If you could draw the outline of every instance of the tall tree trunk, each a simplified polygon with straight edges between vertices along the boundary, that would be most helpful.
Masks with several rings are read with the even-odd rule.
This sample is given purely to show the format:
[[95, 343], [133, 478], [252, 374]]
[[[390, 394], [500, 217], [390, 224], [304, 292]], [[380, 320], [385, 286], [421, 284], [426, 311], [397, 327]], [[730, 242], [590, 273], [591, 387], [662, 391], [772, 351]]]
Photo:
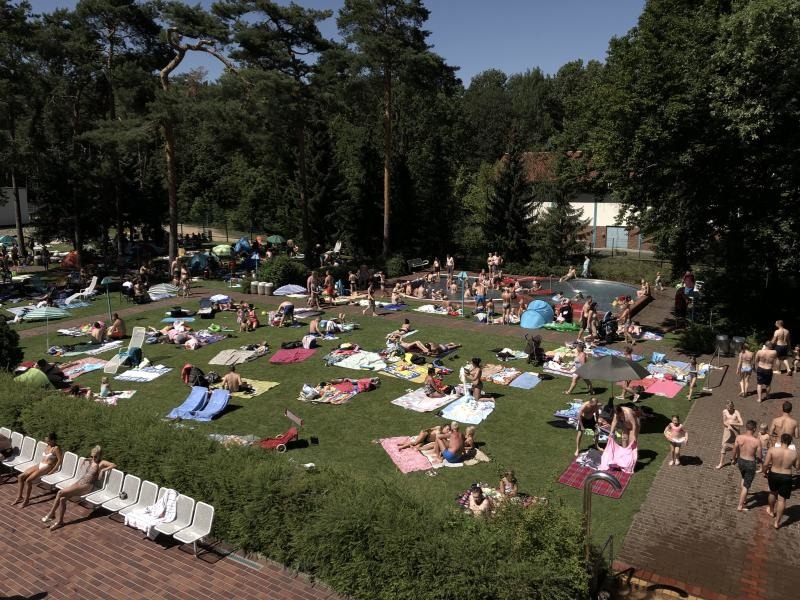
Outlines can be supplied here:
[[383, 250], [382, 254], [384, 259], [388, 259], [390, 252], [390, 233], [391, 201], [390, 196], [391, 162], [392, 122], [391, 106], [392, 104], [392, 94], [391, 69], [387, 66], [384, 70], [384, 112], [383, 116], [384, 134], [384, 205]]
[[171, 119], [167, 118], [163, 123], [163, 127], [165, 142], [165, 154], [169, 210], [169, 246], [168, 251], [170, 265], [174, 261], [177, 255], [178, 219], [177, 178], [177, 169], [175, 157], [175, 139], [174, 126]]
[[305, 135], [305, 128], [301, 119], [298, 125], [296, 132], [297, 137], [298, 157], [299, 199], [301, 207], [304, 261], [307, 266], [312, 267], [312, 250], [308, 201], [306, 193], [306, 183], [307, 171], [306, 158]]
[[24, 236], [22, 218], [21, 203], [19, 193], [19, 189], [16, 181], [16, 177], [14, 169], [11, 169], [11, 176], [12, 191], [15, 207], [15, 216], [16, 234], [20, 255], [22, 257], [26, 257], [27, 253]]

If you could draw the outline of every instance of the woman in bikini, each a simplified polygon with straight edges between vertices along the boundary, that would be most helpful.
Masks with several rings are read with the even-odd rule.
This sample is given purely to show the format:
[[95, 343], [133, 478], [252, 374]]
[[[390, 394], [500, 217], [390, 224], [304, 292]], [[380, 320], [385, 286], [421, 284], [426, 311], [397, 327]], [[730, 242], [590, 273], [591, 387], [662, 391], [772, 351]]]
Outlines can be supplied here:
[[[577, 353], [574, 362], [576, 370], [573, 374], [569, 388], [563, 392], [566, 395], [571, 395], [576, 386], [577, 382], [581, 378], [577, 373], [577, 369], [578, 369], [587, 362], [587, 356], [585, 353], [585, 346], [581, 343], [577, 345]], [[587, 385], [589, 394], [594, 396], [594, 390], [591, 381], [587, 379], [584, 379]]]
[[742, 418], [738, 410], [736, 410], [733, 401], [728, 400], [726, 409], [722, 410], [722, 421], [723, 427], [722, 444], [719, 463], [715, 469], [721, 469], [724, 465], [726, 452], [733, 450], [735, 441], [740, 432], [739, 429], [743, 424]]
[[89, 493], [94, 487], [97, 481], [108, 471], [116, 467], [114, 463], [102, 460], [102, 449], [100, 445], [93, 447], [89, 458], [85, 458], [83, 464], [85, 468], [82, 475], [77, 482], [59, 491], [56, 496], [49, 512], [41, 519], [44, 524], [56, 517], [56, 521], [49, 527], [52, 532], [64, 525], [63, 520], [65, 512], [67, 499]]
[[749, 381], [754, 367], [753, 363], [754, 355], [745, 342], [738, 356], [736, 371], [739, 377], [740, 390], [739, 397], [746, 397], [749, 392]]
[[447, 435], [450, 433], [450, 424], [440, 426], [438, 425], [430, 428], [421, 430], [416, 436], [412, 436], [408, 442], [397, 445], [398, 449], [414, 448], [417, 450], [421, 450], [425, 445], [434, 443], [438, 434]]
[[498, 488], [497, 489], [501, 496], [505, 498], [510, 498], [518, 496], [518, 483], [513, 470], [506, 470], [503, 474]]
[[52, 472], [60, 466], [62, 459], [62, 453], [57, 443], [57, 438], [55, 433], [50, 433], [46, 438], [47, 446], [42, 455], [39, 463], [29, 468], [18, 476], [18, 496], [12, 504], [17, 504], [22, 502], [22, 508], [28, 505], [33, 485], [39, 478]]

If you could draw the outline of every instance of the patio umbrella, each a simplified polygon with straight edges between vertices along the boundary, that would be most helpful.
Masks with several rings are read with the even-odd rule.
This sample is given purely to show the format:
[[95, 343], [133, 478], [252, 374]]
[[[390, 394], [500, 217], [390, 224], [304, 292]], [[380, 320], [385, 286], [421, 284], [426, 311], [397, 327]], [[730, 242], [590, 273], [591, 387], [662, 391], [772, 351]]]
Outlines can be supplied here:
[[64, 318], [70, 316], [69, 312], [63, 309], [55, 307], [45, 306], [45, 307], [30, 309], [22, 318], [23, 321], [52, 320]]
[[211, 251], [218, 256], [222, 256], [227, 257], [232, 254], [232, 247], [227, 244], [222, 244], [215, 246]]
[[267, 241], [270, 243], [275, 244], [282, 244], [286, 242], [285, 238], [277, 234], [274, 234], [267, 237]]
[[597, 359], [589, 358], [586, 363], [580, 366], [576, 372], [579, 377], [586, 379], [608, 381], [612, 383], [612, 398], [614, 393], [613, 388], [614, 382], [638, 379], [646, 377], [650, 375], [646, 368], [637, 363], [618, 356], [611, 355], [607, 355]]

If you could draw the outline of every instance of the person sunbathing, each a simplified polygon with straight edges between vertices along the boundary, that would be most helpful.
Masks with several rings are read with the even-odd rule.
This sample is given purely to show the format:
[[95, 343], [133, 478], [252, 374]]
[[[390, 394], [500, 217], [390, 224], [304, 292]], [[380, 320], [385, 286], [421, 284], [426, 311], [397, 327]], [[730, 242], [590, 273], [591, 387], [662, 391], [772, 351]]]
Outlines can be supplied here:
[[221, 384], [222, 389], [226, 389], [233, 393], [241, 391], [246, 391], [253, 388], [244, 380], [241, 377], [236, 371], [235, 365], [230, 365], [228, 373], [222, 377]]
[[469, 511], [476, 517], [488, 518], [490, 516], [491, 512], [494, 507], [493, 502], [490, 498], [484, 496], [482, 488], [478, 484], [474, 484], [470, 489], [470, 494], [468, 506]]
[[107, 338], [116, 340], [124, 338], [126, 335], [126, 329], [124, 321], [120, 317], [118, 313], [113, 313], [112, 317], [113, 321], [111, 327], [108, 328], [107, 333]]
[[512, 498], [517, 496], [519, 492], [518, 487], [518, 483], [513, 470], [506, 470], [503, 474], [497, 489], [500, 494], [503, 498]]
[[440, 398], [446, 396], [449, 391], [449, 387], [444, 384], [440, 378], [436, 377], [436, 369], [433, 367], [429, 367], [426, 376], [423, 390], [426, 396], [432, 398]]
[[339, 378], [328, 381], [321, 382], [314, 388], [321, 398], [327, 393], [333, 393], [342, 391], [336, 386], [346, 383], [353, 385], [352, 390], [359, 392], [370, 391], [376, 389], [380, 384], [380, 378], [374, 377], [372, 378], [353, 379], [351, 378]]
[[466, 428], [464, 438], [464, 452], [465, 454], [475, 449], [475, 442], [476, 426], [470, 426]]
[[559, 282], [561, 282], [576, 278], [577, 278], [577, 274], [576, 267], [571, 265], [567, 273], [559, 279]]
[[458, 463], [463, 461], [464, 443], [464, 438], [460, 431], [458, 422], [453, 421], [450, 425], [450, 431], [449, 435], [445, 435], [439, 434], [436, 439], [436, 462], [446, 461], [449, 463]]
[[461, 347], [461, 344], [451, 343], [440, 344], [433, 342], [423, 344], [427, 349], [426, 355], [433, 356], [437, 356], [456, 349]]
[[437, 425], [427, 429], [423, 429], [415, 436], [410, 437], [408, 442], [397, 444], [398, 449], [413, 448], [417, 450], [422, 450], [427, 446], [429, 447], [436, 442], [436, 436], [440, 434], [449, 435], [450, 431], [450, 425], [444, 424], [446, 425]]

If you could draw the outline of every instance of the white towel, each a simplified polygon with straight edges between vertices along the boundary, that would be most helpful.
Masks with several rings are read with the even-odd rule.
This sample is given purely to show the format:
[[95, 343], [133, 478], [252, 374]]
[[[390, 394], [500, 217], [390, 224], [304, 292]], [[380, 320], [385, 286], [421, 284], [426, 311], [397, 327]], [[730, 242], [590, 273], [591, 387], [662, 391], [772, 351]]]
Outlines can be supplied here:
[[154, 539], [158, 536], [155, 527], [159, 524], [173, 521], [176, 516], [176, 506], [178, 493], [170, 488], [155, 504], [139, 509], [133, 511], [125, 516], [125, 525], [139, 529], [145, 532], [150, 539]]

